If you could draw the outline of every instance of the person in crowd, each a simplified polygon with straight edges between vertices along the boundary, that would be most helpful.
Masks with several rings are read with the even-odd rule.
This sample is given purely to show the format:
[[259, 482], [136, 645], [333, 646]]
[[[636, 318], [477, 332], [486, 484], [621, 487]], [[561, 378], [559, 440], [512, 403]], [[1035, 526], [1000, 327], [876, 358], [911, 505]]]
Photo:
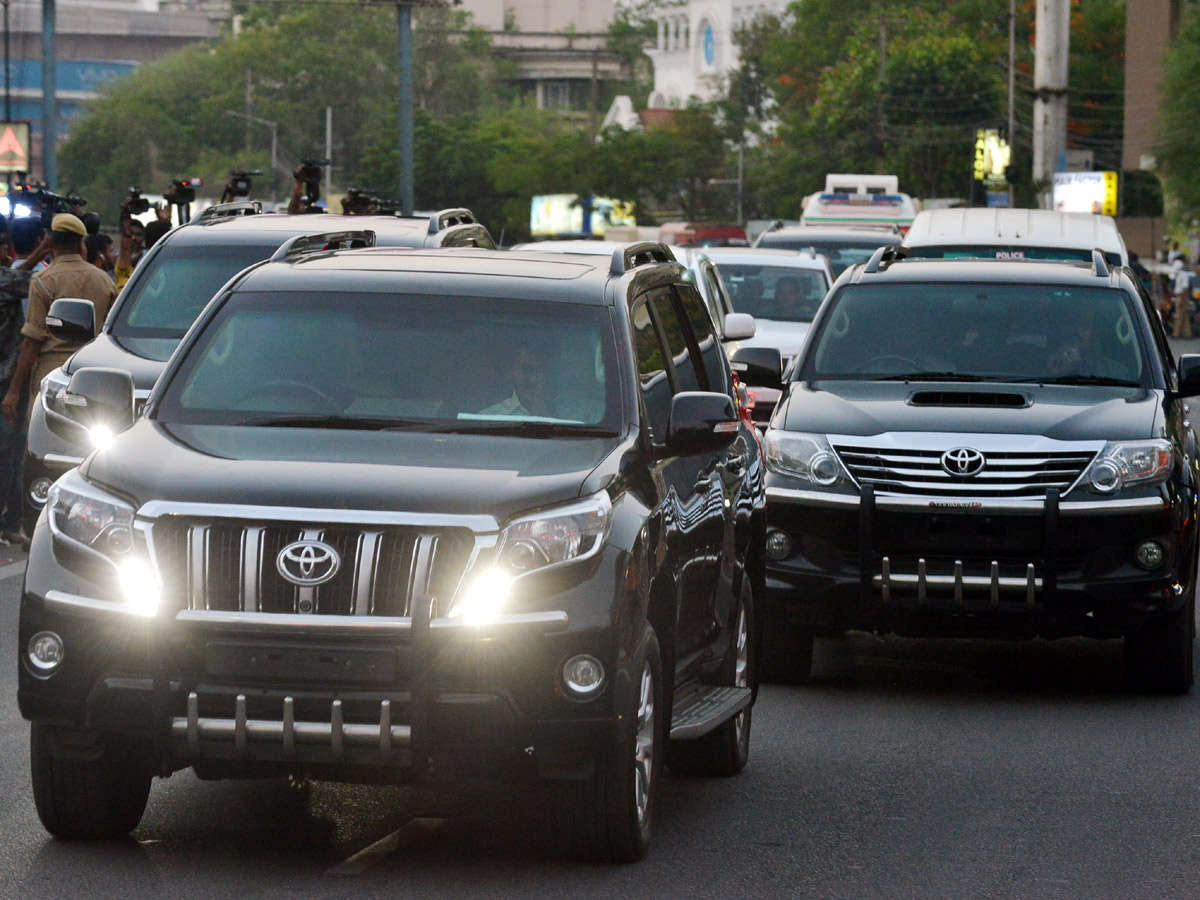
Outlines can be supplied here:
[[1192, 298], [1191, 275], [1187, 268], [1187, 257], [1181, 255], [1171, 262], [1172, 275], [1172, 300], [1175, 312], [1173, 333], [1176, 338], [1192, 338]]
[[[11, 423], [0, 417], [0, 541], [27, 549], [30, 540], [22, 531], [23, 492], [22, 471], [27, 433], [29, 392], [27, 384], [18, 397], [16, 420]], [[7, 392], [14, 377], [23, 340], [21, 331], [25, 320], [24, 308], [30, 285], [29, 270], [0, 268], [0, 392]]]
[[38, 217], [31, 216], [13, 219], [10, 229], [14, 258], [10, 264], [11, 268], [39, 272], [47, 267], [46, 257], [50, 254], [50, 242]]
[[61, 298], [89, 299], [95, 306], [94, 328], [97, 333], [108, 313], [117, 292], [112, 278], [86, 261], [84, 241], [87, 234], [84, 224], [77, 216], [63, 213], [53, 217], [50, 233], [54, 262], [31, 279], [26, 319], [21, 331], [23, 339], [14, 374], [0, 405], [0, 411], [10, 425], [19, 421], [22, 391], [36, 387], [47, 374], [62, 364], [74, 350], [74, 346], [50, 334], [46, 326], [46, 316], [52, 301]]
[[112, 251], [113, 243], [111, 236], [101, 233], [89, 234], [85, 240], [85, 246], [88, 262], [111, 276], [115, 262]]

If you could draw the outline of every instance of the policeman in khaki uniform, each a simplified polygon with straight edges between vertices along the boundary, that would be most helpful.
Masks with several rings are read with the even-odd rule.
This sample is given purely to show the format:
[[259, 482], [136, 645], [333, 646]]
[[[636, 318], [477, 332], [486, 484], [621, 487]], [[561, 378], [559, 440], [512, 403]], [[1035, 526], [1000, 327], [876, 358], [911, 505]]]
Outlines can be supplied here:
[[24, 337], [13, 378], [0, 408], [8, 422], [14, 422], [18, 414], [22, 388], [27, 384], [35, 395], [43, 378], [66, 361], [76, 347], [49, 334], [45, 320], [49, 308], [54, 299], [73, 298], [91, 300], [95, 307], [95, 327], [97, 334], [116, 296], [116, 288], [111, 277], [86, 261], [85, 239], [87, 234], [85, 226], [76, 215], [58, 214], [53, 217], [50, 236], [54, 262], [31, 279], [26, 320], [20, 332]]

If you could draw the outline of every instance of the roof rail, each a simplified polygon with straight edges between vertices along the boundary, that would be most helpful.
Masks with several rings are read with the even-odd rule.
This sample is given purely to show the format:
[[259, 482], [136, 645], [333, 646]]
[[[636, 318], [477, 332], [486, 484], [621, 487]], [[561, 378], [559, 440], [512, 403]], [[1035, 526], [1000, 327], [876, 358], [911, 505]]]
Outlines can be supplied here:
[[872, 274], [884, 269], [892, 263], [907, 258], [908, 253], [907, 248], [899, 246], [889, 245], [878, 248], [864, 267], [864, 274]]
[[262, 202], [255, 200], [237, 201], [209, 206], [190, 219], [189, 224], [197, 224], [234, 217], [262, 214]]
[[270, 258], [270, 262], [291, 261], [306, 255], [340, 249], [376, 247], [376, 233], [369, 230], [357, 230], [295, 236], [280, 246]]
[[1092, 252], [1092, 264], [1093, 272], [1097, 277], [1106, 278], [1110, 275], [1110, 269], [1104, 253], [1101, 249], [1095, 248]]
[[436, 234], [446, 228], [451, 226], [467, 224], [477, 224], [477, 220], [469, 209], [463, 208], [447, 208], [431, 214], [429, 220], [429, 234]]
[[667, 246], [661, 242], [638, 242], [619, 247], [614, 251], [610, 268], [610, 274], [615, 277], [622, 275], [636, 267], [650, 263], [661, 263], [676, 262], [675, 258]]

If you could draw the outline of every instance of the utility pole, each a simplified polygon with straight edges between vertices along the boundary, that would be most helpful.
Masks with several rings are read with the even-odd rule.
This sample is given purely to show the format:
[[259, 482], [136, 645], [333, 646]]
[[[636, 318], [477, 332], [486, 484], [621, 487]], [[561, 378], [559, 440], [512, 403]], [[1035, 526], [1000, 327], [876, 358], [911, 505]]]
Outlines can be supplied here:
[[887, 49], [887, 21], [886, 14], [881, 14], [879, 26], [879, 59], [877, 85], [878, 109], [878, 135], [879, 153], [877, 165], [877, 174], [885, 174], [885, 154], [886, 108], [884, 90]]
[[43, 13], [42, 54], [42, 97], [43, 179], [51, 191], [57, 188], [57, 114], [56, 87], [56, 0], [42, 0]]
[[412, 216], [414, 207], [413, 122], [414, 108], [412, 39], [411, 16], [412, 6], [411, 0], [397, 0], [398, 37], [398, 98], [400, 189], [401, 215]]
[[332, 211], [332, 119], [333, 107], [327, 105], [326, 109], [325, 126], [325, 158], [329, 164], [325, 168], [325, 194], [327, 211]]
[[[5, 92], [4, 96], [5, 106], [5, 122], [12, 122], [11, 97], [11, 80], [10, 23], [9, 14], [10, 0], [3, 0], [4, 60]], [[11, 170], [6, 176], [7, 194], [11, 194], [13, 182]]]
[[[1034, 91], [1033, 158], [1032, 176], [1035, 183], [1049, 184], [1057, 167], [1059, 155], [1066, 150], [1067, 131], [1069, 38], [1069, 0], [1037, 0]], [[1049, 207], [1049, 186], [1042, 202], [1043, 207]]]
[[[1016, 142], [1015, 121], [1015, 38], [1016, 0], [1010, 0], [1009, 9], [1008, 37], [1009, 41], [1008, 56], [1008, 116], [1007, 139], [1009, 147], [1009, 172], [1015, 171], [1015, 146]], [[1008, 204], [1009, 208], [1013, 208], [1015, 201], [1015, 193], [1012, 178], [1008, 176], [1007, 181]]]
[[245, 148], [247, 152], [251, 152], [253, 144], [252, 137], [253, 115], [254, 111], [253, 106], [253, 90], [252, 69], [248, 68], [246, 72], [245, 113], [246, 124], [245, 129]]

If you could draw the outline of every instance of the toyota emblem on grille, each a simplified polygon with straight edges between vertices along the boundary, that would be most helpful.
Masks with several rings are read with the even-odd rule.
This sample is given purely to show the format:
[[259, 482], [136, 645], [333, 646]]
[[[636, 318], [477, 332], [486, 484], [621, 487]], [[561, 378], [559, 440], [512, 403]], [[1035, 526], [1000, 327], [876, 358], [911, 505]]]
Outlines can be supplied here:
[[942, 455], [941, 464], [944, 470], [952, 476], [967, 477], [976, 475], [984, 468], [985, 458], [981, 452], [973, 448], [962, 447], [949, 450]]
[[276, 560], [276, 566], [279, 574], [289, 582], [303, 586], [315, 586], [328, 581], [335, 576], [341, 565], [340, 556], [334, 548], [320, 541], [302, 540], [287, 545], [279, 553]]

